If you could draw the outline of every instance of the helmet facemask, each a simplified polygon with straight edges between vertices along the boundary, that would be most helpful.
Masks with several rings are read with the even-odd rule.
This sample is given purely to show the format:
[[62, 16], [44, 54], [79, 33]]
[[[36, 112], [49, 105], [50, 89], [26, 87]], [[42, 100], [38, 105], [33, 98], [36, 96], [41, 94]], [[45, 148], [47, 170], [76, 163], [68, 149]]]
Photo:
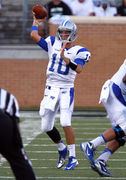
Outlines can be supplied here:
[[[63, 33], [62, 34], [63, 30], [62, 31], [59, 30], [58, 34], [59, 32], [59, 40], [63, 42], [67, 42], [67, 43], [71, 41], [71, 31], [67, 31], [69, 33]], [[69, 37], [66, 39], [65, 36]], [[67, 30], [64, 30], [65, 31]]]

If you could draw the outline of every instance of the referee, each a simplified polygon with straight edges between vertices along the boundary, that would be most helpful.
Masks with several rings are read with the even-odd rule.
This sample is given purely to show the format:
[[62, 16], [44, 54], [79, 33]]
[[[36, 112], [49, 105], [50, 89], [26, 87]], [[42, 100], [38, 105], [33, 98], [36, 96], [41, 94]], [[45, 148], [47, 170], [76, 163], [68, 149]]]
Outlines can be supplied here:
[[16, 99], [13, 95], [9, 93], [5, 90], [4, 89], [0, 89], [0, 153], [6, 158], [10, 165], [16, 179], [17, 180], [36, 180], [36, 177], [32, 168], [31, 162], [30, 161], [27, 157], [24, 151], [21, 137], [18, 124], [19, 120], [19, 108], [18, 103]]

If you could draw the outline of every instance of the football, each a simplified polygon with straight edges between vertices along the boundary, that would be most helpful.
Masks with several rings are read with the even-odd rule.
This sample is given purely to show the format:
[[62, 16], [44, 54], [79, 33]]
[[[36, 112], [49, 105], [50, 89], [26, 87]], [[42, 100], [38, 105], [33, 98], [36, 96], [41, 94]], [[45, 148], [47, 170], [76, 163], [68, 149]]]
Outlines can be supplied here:
[[47, 12], [46, 8], [41, 5], [35, 5], [32, 9], [33, 14], [35, 15], [36, 19], [42, 19], [48, 16], [48, 12]]

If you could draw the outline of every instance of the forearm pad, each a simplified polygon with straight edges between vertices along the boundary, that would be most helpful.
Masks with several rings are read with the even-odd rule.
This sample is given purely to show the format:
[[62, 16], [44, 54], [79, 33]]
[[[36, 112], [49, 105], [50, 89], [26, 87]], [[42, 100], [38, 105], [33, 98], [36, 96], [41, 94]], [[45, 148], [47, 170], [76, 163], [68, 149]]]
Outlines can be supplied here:
[[71, 61], [70, 60], [69, 64], [68, 64], [71, 69], [75, 71], [77, 67], [77, 64], [75, 62]]

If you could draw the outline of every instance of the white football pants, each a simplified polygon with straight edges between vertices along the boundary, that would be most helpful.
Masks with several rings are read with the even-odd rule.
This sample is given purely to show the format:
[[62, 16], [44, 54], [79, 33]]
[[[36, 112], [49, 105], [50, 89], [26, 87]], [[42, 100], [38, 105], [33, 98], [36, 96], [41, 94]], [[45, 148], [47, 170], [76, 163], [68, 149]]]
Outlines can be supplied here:
[[74, 104], [74, 88], [59, 88], [55, 87], [47, 86], [45, 90], [44, 97], [42, 101], [41, 102], [40, 106], [40, 110], [39, 112], [42, 119], [41, 122], [41, 126], [42, 132], [47, 132], [53, 129], [55, 118], [59, 106], [60, 112], [60, 123], [62, 127], [71, 126], [71, 120]]
[[107, 100], [107, 102], [103, 102], [103, 103], [108, 114], [108, 116], [111, 122], [112, 126], [114, 126], [118, 125], [122, 128], [126, 135], [126, 106], [122, 103], [121, 102], [116, 96], [114, 93], [112, 88], [113, 84], [113, 82], [109, 87], [109, 96]]

